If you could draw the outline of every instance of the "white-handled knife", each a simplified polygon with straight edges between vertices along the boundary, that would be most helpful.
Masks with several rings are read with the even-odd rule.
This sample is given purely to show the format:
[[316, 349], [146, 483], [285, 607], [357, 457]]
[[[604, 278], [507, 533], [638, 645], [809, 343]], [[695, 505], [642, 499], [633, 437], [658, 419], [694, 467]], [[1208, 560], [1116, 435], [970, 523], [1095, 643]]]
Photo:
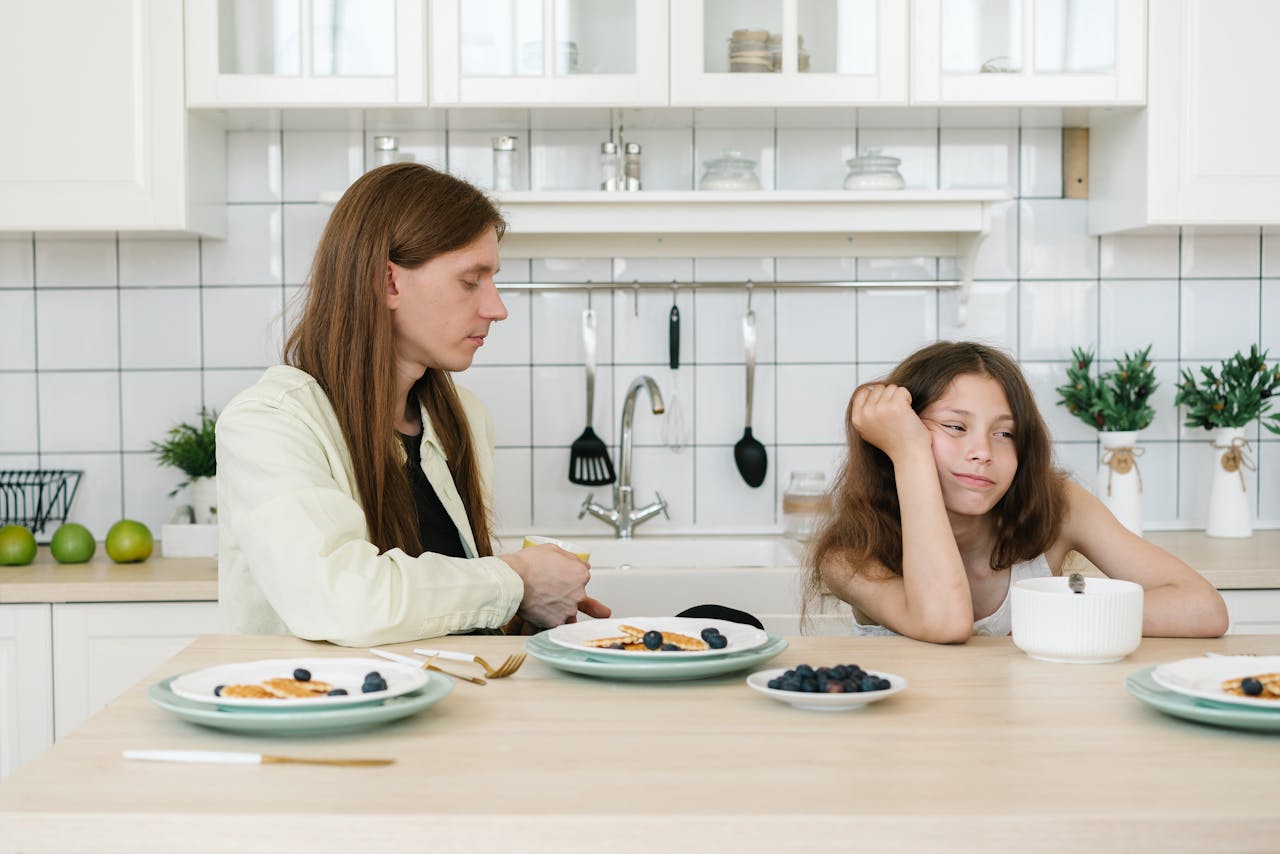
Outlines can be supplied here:
[[189, 750], [124, 750], [123, 755], [124, 759], [172, 762], [251, 765], [262, 764], [284, 764], [282, 763], [367, 767], [388, 765], [394, 763], [394, 759], [349, 759], [293, 757], [267, 754], [243, 752]]
[[442, 659], [471, 663], [476, 663], [476, 658], [472, 655], [455, 651], [415, 648], [413, 652], [426, 656], [437, 656]]
[[389, 660], [407, 664], [416, 668], [436, 671], [453, 677], [479, 685], [485, 685], [486, 681], [481, 678], [452, 672], [436, 666], [429, 661], [424, 663], [405, 655], [387, 650], [375, 649], [368, 649], [370, 653]]

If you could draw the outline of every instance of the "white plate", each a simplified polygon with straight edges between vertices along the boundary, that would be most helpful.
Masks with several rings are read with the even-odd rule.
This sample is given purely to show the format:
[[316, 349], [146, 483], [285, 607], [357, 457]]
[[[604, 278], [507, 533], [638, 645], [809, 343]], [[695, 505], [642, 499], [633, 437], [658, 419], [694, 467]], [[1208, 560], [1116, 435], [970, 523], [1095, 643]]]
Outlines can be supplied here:
[[[371, 658], [302, 658], [262, 660], [221, 665], [180, 675], [169, 684], [172, 693], [184, 699], [226, 707], [242, 707], [260, 709], [298, 710], [310, 708], [332, 708], [340, 706], [378, 702], [416, 690], [427, 684], [428, 678], [426, 671], [394, 662]], [[310, 671], [313, 680], [327, 682], [335, 688], [346, 688], [348, 695], [290, 699], [263, 699], [216, 696], [213, 691], [220, 685], [241, 684], [256, 684], [271, 677], [291, 678], [295, 668], [304, 668]], [[361, 691], [365, 674], [377, 670], [388, 684], [386, 690], [368, 693]]]
[[[668, 659], [675, 657], [682, 659], [719, 656], [756, 649], [769, 641], [768, 633], [752, 626], [724, 620], [672, 617], [629, 617], [586, 621], [559, 626], [549, 630], [545, 634], [548, 639], [562, 646], [600, 656], [615, 657], [634, 660], [659, 658]], [[621, 624], [647, 630], [669, 631], [700, 639], [701, 630], [712, 627], [718, 629], [728, 642], [725, 648], [689, 651], [631, 651], [593, 647], [586, 642], [595, 639], [622, 636]]]
[[1221, 683], [1226, 680], [1269, 673], [1280, 672], [1280, 656], [1223, 656], [1191, 658], [1157, 666], [1151, 673], [1152, 680], [1166, 689], [1183, 695], [1225, 704], [1262, 709], [1280, 714], [1280, 701], [1232, 695], [1221, 690]]
[[850, 693], [810, 693], [769, 688], [768, 682], [794, 668], [777, 668], [753, 673], [746, 680], [749, 687], [769, 697], [802, 709], [821, 711], [836, 711], [860, 708], [870, 703], [884, 699], [906, 689], [907, 681], [903, 676], [878, 671], [864, 671], [870, 675], [890, 681], [890, 688], [874, 691]]

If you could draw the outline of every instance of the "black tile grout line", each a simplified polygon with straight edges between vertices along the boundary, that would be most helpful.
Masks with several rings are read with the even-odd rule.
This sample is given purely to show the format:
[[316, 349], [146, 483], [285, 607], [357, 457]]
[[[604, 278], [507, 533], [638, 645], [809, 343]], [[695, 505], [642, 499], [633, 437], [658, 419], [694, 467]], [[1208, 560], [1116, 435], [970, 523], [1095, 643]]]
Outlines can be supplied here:
[[[1020, 362], [1022, 361], [1022, 302], [1023, 295], [1021, 257], [1022, 169], [1023, 129], [1020, 120], [1016, 135], [1016, 185], [1012, 200], [1013, 210], [1013, 236], [1015, 255], [1015, 308], [1016, 324], [1014, 336], [1015, 342], [1015, 352]], [[974, 262], [976, 267], [976, 252]]]
[[122, 296], [119, 285], [121, 279], [120, 256], [120, 233], [116, 231], [114, 237], [113, 249], [114, 253], [116, 309], [117, 309], [116, 327], [117, 339], [115, 376], [117, 388], [117, 407], [119, 496], [118, 512], [123, 519], [127, 514], [125, 498], [126, 492], [124, 457], [124, 441], [123, 418], [124, 414], [123, 377], [120, 369], [123, 362], [123, 343]]
[[[1182, 355], [1183, 307], [1182, 284], [1183, 228], [1179, 227], [1177, 237], [1176, 260], [1177, 283], [1176, 306], [1178, 353], [1178, 371], [1183, 363]], [[1174, 469], [1175, 489], [1174, 504], [1175, 516], [1181, 518], [1183, 512], [1182, 503], [1182, 488], [1181, 447], [1175, 454]], [[1174, 410], [1178, 425], [1181, 430], [1183, 419], [1181, 406], [1175, 405]]]
[[38, 254], [36, 250], [36, 234], [32, 232], [30, 244], [32, 271], [32, 282], [31, 286], [32, 298], [33, 354], [33, 367], [35, 387], [36, 457], [36, 469], [43, 469], [43, 451], [41, 415], [41, 381], [39, 344]]

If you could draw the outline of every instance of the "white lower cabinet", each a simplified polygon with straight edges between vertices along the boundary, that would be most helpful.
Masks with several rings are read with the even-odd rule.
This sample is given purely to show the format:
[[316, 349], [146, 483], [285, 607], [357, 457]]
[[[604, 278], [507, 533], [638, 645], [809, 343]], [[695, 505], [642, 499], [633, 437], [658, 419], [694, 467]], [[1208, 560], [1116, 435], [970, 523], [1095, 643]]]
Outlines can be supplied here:
[[54, 708], [53, 727], [55, 738], [61, 738], [200, 635], [222, 632], [217, 602], [150, 602], [146, 603], [81, 603], [53, 605], [52, 631]]
[[46, 604], [0, 604], [0, 781], [53, 744], [53, 702], [50, 605]]
[[1280, 589], [1226, 590], [1220, 591], [1228, 607], [1230, 618], [1229, 634], [1280, 634]]

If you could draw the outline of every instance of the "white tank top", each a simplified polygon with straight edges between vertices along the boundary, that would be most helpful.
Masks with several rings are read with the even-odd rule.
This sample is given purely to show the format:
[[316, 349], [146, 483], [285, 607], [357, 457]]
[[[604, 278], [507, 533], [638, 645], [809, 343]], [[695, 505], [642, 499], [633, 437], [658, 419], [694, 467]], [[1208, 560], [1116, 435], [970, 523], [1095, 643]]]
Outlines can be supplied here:
[[[1014, 583], [1025, 579], [1051, 576], [1052, 572], [1043, 554], [1033, 559], [1015, 564], [1009, 571], [1009, 590], [1001, 604], [993, 613], [975, 622], [973, 628], [973, 636], [1006, 636], [1010, 634], [1012, 626], [1011, 613], [1011, 590]], [[855, 615], [852, 625], [852, 634], [860, 636], [897, 636], [896, 632], [879, 625], [865, 625], [858, 623]]]

